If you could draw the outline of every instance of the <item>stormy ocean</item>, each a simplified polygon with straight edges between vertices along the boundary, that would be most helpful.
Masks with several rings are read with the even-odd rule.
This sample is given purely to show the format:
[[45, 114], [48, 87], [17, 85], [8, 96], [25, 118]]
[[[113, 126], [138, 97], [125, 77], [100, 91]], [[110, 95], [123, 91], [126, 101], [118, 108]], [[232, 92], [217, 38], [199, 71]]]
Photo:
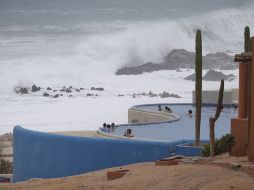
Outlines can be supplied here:
[[[250, 26], [251, 32], [254, 27], [254, 2], [249, 0], [144, 0], [45, 0], [0, 0], [0, 124], [0, 134], [12, 131], [14, 125], [20, 125], [26, 128], [43, 131], [96, 130], [104, 122], [127, 123], [127, 109], [136, 104], [164, 102], [170, 103], [181, 102], [191, 102], [191, 93], [194, 88], [194, 82], [182, 79], [194, 71], [183, 69], [181, 73], [174, 70], [166, 70], [138, 75], [115, 75], [116, 71], [121, 68], [141, 65], [147, 62], [161, 63], [166, 55], [173, 49], [195, 50], [195, 31], [201, 28], [203, 37], [203, 54], [222, 52], [232, 55], [237, 52], [243, 51], [243, 30], [246, 25]], [[44, 91], [53, 96], [54, 92], [45, 89], [49, 87], [57, 92], [64, 87], [83, 88], [80, 92], [74, 90], [70, 93], [57, 98], [43, 96]], [[168, 98], [141, 96], [132, 96], [136, 94], [147, 93], [151, 91], [158, 94], [164, 91], [177, 94], [182, 98]], [[33, 84], [45, 88], [38, 92], [20, 95], [14, 92], [17, 87], [31, 88]], [[237, 78], [226, 83], [226, 88], [238, 88], [238, 70], [225, 70], [224, 74], [234, 74]], [[216, 89], [220, 86], [218, 82], [206, 81], [203, 89]], [[91, 91], [92, 87], [105, 89], [102, 91]]]

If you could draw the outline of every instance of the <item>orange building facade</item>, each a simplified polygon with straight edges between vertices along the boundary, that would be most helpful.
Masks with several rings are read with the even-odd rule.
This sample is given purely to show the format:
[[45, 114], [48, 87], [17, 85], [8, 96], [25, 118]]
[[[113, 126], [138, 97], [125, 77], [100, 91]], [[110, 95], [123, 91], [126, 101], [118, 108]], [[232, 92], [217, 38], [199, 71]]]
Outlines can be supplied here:
[[[238, 118], [231, 118], [231, 134], [234, 136], [235, 144], [232, 148], [231, 152], [230, 152], [232, 156], [244, 156], [248, 155], [248, 159], [254, 163], [254, 80], [253, 76], [250, 83], [248, 86], [248, 69], [252, 68], [251, 69], [253, 75], [254, 71], [254, 47], [250, 55], [243, 54], [242, 59], [239, 65], [239, 88], [238, 111]], [[253, 48], [254, 46], [254, 37], [251, 37], [251, 44]], [[251, 91], [250, 98], [249, 95], [249, 87]], [[250, 63], [253, 67], [248, 67]]]

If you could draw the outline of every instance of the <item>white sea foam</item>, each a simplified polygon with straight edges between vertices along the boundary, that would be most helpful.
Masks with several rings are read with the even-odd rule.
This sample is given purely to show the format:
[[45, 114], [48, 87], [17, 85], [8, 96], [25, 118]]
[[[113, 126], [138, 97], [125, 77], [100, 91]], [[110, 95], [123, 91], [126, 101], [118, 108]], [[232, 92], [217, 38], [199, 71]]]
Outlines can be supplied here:
[[[52, 38], [26, 37], [25, 39], [17, 37], [17, 43], [10, 46], [9, 52], [10, 54], [9, 58], [1, 60], [0, 78], [2, 86], [0, 90], [3, 93], [11, 93], [13, 88], [18, 85], [30, 85], [34, 83], [41, 85], [47, 85], [60, 86], [68, 84], [73, 85], [78, 85], [103, 84], [106, 78], [111, 79], [117, 69], [126, 66], [139, 65], [149, 61], [160, 63], [165, 55], [172, 49], [179, 48], [183, 48], [190, 51], [194, 51], [195, 37], [195, 32], [199, 27], [203, 33], [203, 44], [204, 54], [218, 51], [231, 52], [238, 52], [242, 51], [243, 41], [243, 30], [244, 26], [249, 25], [251, 29], [254, 28], [254, 13], [248, 10], [230, 9], [231, 10], [218, 11], [190, 18], [180, 19], [172, 21], [148, 22], [126, 25], [124, 30], [120, 30], [104, 33], [91, 34], [76, 38], [75, 37], [61, 38], [56, 40]], [[23, 56], [15, 58], [15, 53], [19, 54], [21, 51]], [[16, 43], [12, 41], [9, 43]]]
[[[127, 123], [128, 115], [128, 109], [134, 105], [140, 104], [163, 103], [191, 103], [192, 99], [191, 95], [194, 88], [194, 82], [185, 80], [182, 78], [194, 72], [194, 71], [183, 70], [183, 72], [167, 71], [159, 71], [152, 73], [148, 73], [137, 76], [123, 76], [112, 78], [105, 77], [105, 81], [101, 81], [104, 85], [105, 91], [97, 92], [100, 97], [86, 97], [82, 96], [82, 92], [78, 93], [72, 97], [65, 96], [56, 99], [48, 97], [43, 97], [35, 93], [34, 95], [12, 96], [8, 95], [0, 98], [0, 112], [1, 118], [0, 129], [0, 134], [13, 131], [12, 130], [15, 125], [20, 125], [26, 128], [34, 130], [42, 131], [93, 130], [97, 130], [105, 122], [109, 123], [113, 122], [118, 123]], [[170, 93], [178, 94], [182, 98], [165, 98], [140, 96], [132, 97], [132, 93], [140, 93], [144, 92], [148, 93], [150, 91], [157, 94], [166, 91]], [[203, 89], [218, 89], [220, 82], [203, 81]], [[225, 82], [225, 89], [236, 88], [238, 85], [238, 78], [230, 82]], [[229, 70], [224, 73], [238, 75], [237, 70]], [[124, 94], [124, 97], [118, 97], [118, 94]]]
[[[254, 27], [254, 21], [253, 4], [246, 8], [236, 9], [226, 9], [186, 18], [179, 17], [175, 18], [144, 19], [130, 20], [119, 19], [109, 20], [91, 20], [74, 24], [56, 24], [49, 22], [52, 15], [59, 19], [59, 15], [67, 15], [71, 16], [73, 12], [49, 10], [17, 10], [18, 16], [28, 15], [27, 19], [32, 22], [31, 26], [24, 24], [9, 25], [1, 22], [0, 29], [0, 112], [1, 121], [0, 125], [1, 133], [10, 132], [14, 125], [19, 124], [30, 129], [44, 131], [75, 130], [95, 130], [104, 122], [127, 123], [127, 109], [136, 104], [163, 102], [169, 103], [184, 102], [191, 102], [191, 92], [194, 88], [194, 82], [182, 79], [195, 71], [176, 72], [172, 71], [161, 71], [134, 76], [114, 76], [115, 71], [121, 67], [139, 65], [149, 61], [159, 63], [163, 61], [163, 57], [169, 53], [171, 49], [183, 48], [189, 51], [194, 51], [196, 29], [201, 29], [203, 33], [203, 48], [204, 54], [220, 51], [232, 53], [243, 51], [243, 27], [249, 24], [251, 31]], [[43, 87], [49, 86], [55, 88], [71, 85], [75, 87], [102, 87], [106, 89], [96, 98], [79, 95], [71, 98], [63, 97], [56, 99], [43, 97], [38, 95], [16, 95], [12, 90], [17, 86], [31, 87], [33, 83]], [[181, 99], [169, 98], [152, 98], [142, 97], [132, 98], [131, 94], [136, 93], [149, 92], [150, 90], [157, 94], [166, 91], [180, 95]], [[219, 82], [203, 82], [204, 89], [218, 89]], [[225, 88], [236, 88], [238, 84], [238, 79], [225, 83]], [[32, 16], [46, 17], [46, 23], [34, 22]], [[7, 14], [12, 19], [16, 12], [0, 11], [1, 16]], [[227, 74], [239, 75], [236, 71], [223, 71]], [[125, 97], [118, 97], [118, 94], [125, 94]], [[127, 10], [134, 14], [136, 10]], [[82, 10], [78, 15], [84, 16]]]

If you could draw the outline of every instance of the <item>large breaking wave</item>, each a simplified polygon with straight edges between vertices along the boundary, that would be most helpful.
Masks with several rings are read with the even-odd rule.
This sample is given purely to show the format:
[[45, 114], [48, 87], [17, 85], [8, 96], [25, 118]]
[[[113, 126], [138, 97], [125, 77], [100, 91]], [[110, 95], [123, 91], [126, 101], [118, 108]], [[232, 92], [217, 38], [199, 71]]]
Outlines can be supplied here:
[[[70, 84], [83, 86], [100, 84], [103, 85], [103, 81], [115, 79], [114, 73], [119, 67], [138, 65], [150, 61], [159, 63], [168, 52], [172, 49], [179, 48], [183, 48], [190, 51], [194, 51], [195, 41], [195, 32], [197, 28], [202, 29], [204, 53], [222, 52], [235, 53], [243, 50], [243, 30], [246, 25], [250, 26], [251, 30], [254, 30], [254, 12], [251, 10], [252, 6], [247, 9], [233, 9], [221, 11], [217, 11], [189, 18], [179, 19], [166, 19], [162, 21], [144, 22], [133, 23], [124, 25], [123, 29], [107, 32], [92, 33], [77, 38], [74, 44], [70, 37], [65, 42], [53, 41], [42, 39], [43, 43], [27, 44], [23, 41], [19, 47], [25, 49], [26, 54], [18, 58], [15, 58], [15, 52], [12, 52], [10, 58], [0, 59], [0, 76], [1, 84], [4, 84], [0, 91], [9, 93], [16, 86], [29, 86], [34, 83], [44, 86], [46, 85], [59, 86]], [[49, 47], [53, 51], [43, 51]], [[50, 45], [55, 42], [53, 49]], [[18, 49], [12, 51], [20, 51]]]

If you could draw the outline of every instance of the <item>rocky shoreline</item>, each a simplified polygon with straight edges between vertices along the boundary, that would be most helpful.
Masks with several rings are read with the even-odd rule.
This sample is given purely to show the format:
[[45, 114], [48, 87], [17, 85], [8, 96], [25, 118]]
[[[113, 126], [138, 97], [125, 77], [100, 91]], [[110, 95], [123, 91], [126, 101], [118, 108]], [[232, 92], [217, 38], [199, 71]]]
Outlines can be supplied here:
[[[195, 69], [195, 53], [193, 52], [188, 52], [187, 50], [183, 49], [173, 49], [172, 51], [168, 53], [169, 54], [163, 58], [165, 59], [161, 62], [163, 63], [158, 63], [148, 62], [143, 64], [143, 65], [131, 67], [124, 67], [117, 70], [115, 74], [118, 75], [137, 75], [142, 74], [146, 72], [150, 72], [164, 70], [169, 70], [190, 69]], [[203, 56], [203, 69], [211, 69], [230, 70], [237, 69], [238, 65], [234, 63], [234, 61], [233, 56], [231, 56], [225, 53], [219, 52], [218, 53], [210, 54]]]
[[[33, 84], [31, 88], [29, 87], [16, 87], [14, 90], [16, 94], [23, 95], [30, 95], [34, 94], [38, 96], [49, 97], [49, 98], [70, 97], [80, 96], [85, 97], [98, 97], [103, 95], [104, 94], [92, 93], [93, 91], [102, 92], [104, 91], [104, 87], [79, 88], [75, 88], [71, 86], [67, 88], [63, 87], [59, 89], [54, 89], [50, 87], [45, 87], [47, 88], [36, 86], [38, 85]], [[128, 96], [133, 98], [144, 97], [152, 97], [171, 98], [181, 98], [178, 94], [170, 93], [166, 91], [164, 91], [161, 93], [155, 93], [151, 91], [147, 92], [149, 93], [145, 92], [128, 94], [119, 94], [116, 96], [121, 97]]]
[[149, 93], [144, 92], [140, 93], [133, 93], [132, 96], [134, 98], [142, 96], [153, 97], [167, 98], [171, 97], [172, 98], [180, 98], [182, 97], [177, 94], [171, 93], [170, 93], [166, 91], [162, 91], [164, 92], [158, 94], [154, 93], [151, 91], [149, 91]]
[[27, 94], [39, 93], [43, 96], [45, 97], [58, 98], [62, 96], [66, 96], [71, 97], [75, 94], [83, 92], [84, 95], [87, 96], [100, 96], [96, 93], [89, 93], [92, 91], [104, 91], [104, 88], [102, 87], [97, 87], [85, 88], [81, 87], [79, 88], [75, 88], [71, 86], [67, 87], [63, 86], [62, 88], [58, 89], [54, 89], [50, 87], [41, 87], [34, 84], [33, 84], [31, 88], [29, 87], [15, 87], [15, 89], [14, 90], [16, 94], [24, 95]]

